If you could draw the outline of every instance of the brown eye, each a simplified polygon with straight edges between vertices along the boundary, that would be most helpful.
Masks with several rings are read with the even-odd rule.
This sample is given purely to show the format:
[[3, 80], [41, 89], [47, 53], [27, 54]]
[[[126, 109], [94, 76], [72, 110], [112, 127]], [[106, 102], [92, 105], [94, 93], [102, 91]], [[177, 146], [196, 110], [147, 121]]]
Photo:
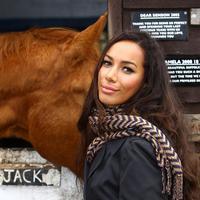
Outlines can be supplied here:
[[128, 67], [123, 67], [122, 69], [124, 73], [129, 74], [133, 73], [134, 71], [132, 68]]
[[102, 65], [102, 66], [107, 67], [111, 66], [112, 64], [112, 62], [107, 60], [103, 60]]

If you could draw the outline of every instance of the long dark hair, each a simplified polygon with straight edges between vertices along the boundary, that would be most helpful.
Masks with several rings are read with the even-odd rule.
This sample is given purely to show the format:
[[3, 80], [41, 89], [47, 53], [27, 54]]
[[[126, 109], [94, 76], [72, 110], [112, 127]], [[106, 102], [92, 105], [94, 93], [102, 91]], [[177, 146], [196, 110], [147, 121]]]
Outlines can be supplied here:
[[78, 123], [78, 127], [81, 133], [83, 150], [82, 154], [82, 159], [84, 159], [86, 152], [88, 146], [95, 137], [88, 125], [88, 118], [93, 108], [99, 106], [103, 109], [98, 99], [98, 90], [97, 85], [98, 77], [98, 73], [102, 64], [104, 57], [111, 46], [117, 42], [124, 40], [129, 40], [135, 42], [143, 49], [145, 58], [144, 63], [145, 75], [144, 80], [144, 84], [138, 92], [125, 103], [124, 110], [125, 114], [137, 114], [159, 127], [166, 135], [169, 139], [177, 152], [183, 164], [184, 176], [184, 196], [185, 200], [195, 200], [199, 199], [200, 189], [198, 184], [199, 172], [199, 168], [197, 160], [195, 157], [193, 146], [188, 141], [188, 130], [183, 115], [183, 109], [178, 97], [174, 91], [173, 87], [171, 87], [163, 53], [157, 42], [146, 33], [142, 32], [123, 32], [108, 43], [101, 56], [95, 71], [93, 80], [87, 96], [85, 102], [81, 116]]

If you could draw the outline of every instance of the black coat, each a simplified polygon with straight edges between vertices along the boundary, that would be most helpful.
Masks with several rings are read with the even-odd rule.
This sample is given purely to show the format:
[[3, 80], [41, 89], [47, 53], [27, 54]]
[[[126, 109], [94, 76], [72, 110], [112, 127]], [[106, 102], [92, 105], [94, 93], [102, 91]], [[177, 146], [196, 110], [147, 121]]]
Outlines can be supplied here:
[[86, 161], [85, 166], [84, 183], [84, 199], [87, 200], [167, 200], [169, 199], [167, 195], [162, 193], [162, 181], [161, 170], [158, 166], [153, 147], [151, 145], [147, 140], [139, 137], [133, 136], [122, 139], [113, 140], [104, 144], [102, 148], [98, 151], [91, 165]]

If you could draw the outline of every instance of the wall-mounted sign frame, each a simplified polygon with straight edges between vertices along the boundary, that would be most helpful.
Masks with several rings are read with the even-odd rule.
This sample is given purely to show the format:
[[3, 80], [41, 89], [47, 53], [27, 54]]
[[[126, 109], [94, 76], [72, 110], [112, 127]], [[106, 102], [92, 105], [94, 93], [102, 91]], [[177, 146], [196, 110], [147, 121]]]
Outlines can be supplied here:
[[195, 142], [199, 142], [200, 140], [200, 114], [185, 114], [185, 116], [184, 114], [185, 118], [189, 125], [190, 131], [191, 129], [190, 139]]
[[188, 38], [188, 12], [185, 10], [140, 10], [138, 11], [134, 11], [131, 13], [131, 17], [132, 29], [148, 32], [152, 37], [157, 39], [158, 40], [187, 40]]
[[190, 24], [193, 25], [198, 26], [199, 25], [200, 27], [200, 8], [191, 8], [190, 13]]

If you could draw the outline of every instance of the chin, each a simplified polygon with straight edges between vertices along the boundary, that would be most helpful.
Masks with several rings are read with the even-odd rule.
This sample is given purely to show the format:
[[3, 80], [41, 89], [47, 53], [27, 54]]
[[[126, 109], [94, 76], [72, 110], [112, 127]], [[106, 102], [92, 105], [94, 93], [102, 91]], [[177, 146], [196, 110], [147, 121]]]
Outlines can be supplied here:
[[109, 106], [114, 106], [120, 104], [112, 100], [103, 98], [101, 98], [99, 99], [102, 104]]

